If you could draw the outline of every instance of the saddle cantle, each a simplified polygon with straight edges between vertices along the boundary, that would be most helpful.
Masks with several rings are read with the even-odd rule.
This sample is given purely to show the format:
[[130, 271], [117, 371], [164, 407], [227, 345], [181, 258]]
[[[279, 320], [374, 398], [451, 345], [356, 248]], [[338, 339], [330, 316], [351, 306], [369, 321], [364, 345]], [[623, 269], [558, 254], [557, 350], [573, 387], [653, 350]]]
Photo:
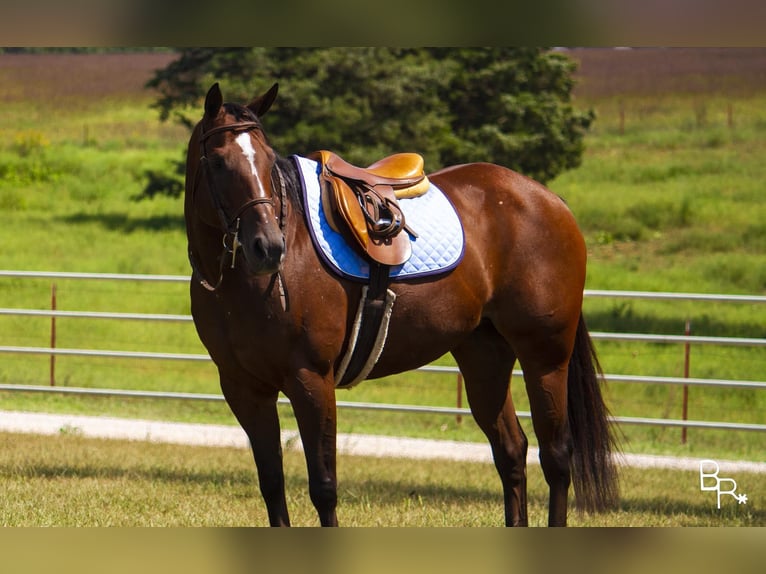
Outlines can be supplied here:
[[423, 168], [423, 159], [419, 154], [401, 153], [386, 157], [366, 168], [354, 166], [330, 151], [319, 150], [308, 157], [321, 164], [320, 178], [322, 185], [322, 206], [327, 219], [333, 229], [351, 238], [358, 249], [373, 261], [384, 265], [395, 266], [406, 262], [412, 254], [410, 236], [417, 237], [416, 233], [407, 226], [403, 212], [399, 206], [398, 199], [416, 197], [428, 191], [430, 185]]
[[[424, 161], [421, 155], [416, 153], [398, 153], [383, 158], [363, 170], [378, 178], [396, 179], [399, 184], [392, 186], [397, 199], [405, 199], [417, 197], [427, 192], [430, 184], [424, 170]], [[416, 183], [410, 184], [409, 180], [416, 180]]]

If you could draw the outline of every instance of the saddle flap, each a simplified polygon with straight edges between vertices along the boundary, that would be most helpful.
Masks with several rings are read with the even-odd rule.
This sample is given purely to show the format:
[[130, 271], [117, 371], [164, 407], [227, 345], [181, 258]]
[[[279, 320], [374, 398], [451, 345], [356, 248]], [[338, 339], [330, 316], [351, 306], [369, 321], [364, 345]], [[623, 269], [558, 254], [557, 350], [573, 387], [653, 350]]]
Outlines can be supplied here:
[[343, 180], [332, 177], [325, 177], [323, 181], [323, 190], [322, 199], [326, 216], [336, 230], [341, 233], [342, 228], [340, 221], [344, 223], [362, 249], [366, 251], [369, 244], [369, 234], [367, 228], [367, 224], [356, 195]]

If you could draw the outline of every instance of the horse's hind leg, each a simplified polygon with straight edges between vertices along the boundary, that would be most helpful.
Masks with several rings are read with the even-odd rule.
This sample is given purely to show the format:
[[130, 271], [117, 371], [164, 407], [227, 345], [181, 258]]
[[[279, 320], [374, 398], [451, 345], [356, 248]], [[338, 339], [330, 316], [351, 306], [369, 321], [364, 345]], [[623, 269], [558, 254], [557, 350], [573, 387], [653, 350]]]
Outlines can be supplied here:
[[505, 339], [501, 337], [489, 322], [482, 324], [471, 336], [452, 352], [457, 361], [464, 379], [467, 396], [473, 416], [489, 440], [496, 468], [502, 481], [505, 507], [505, 522], [507, 526], [527, 526], [527, 513], [526, 473], [527, 439], [518, 421], [512, 401], [509, 387], [515, 356]]
[[249, 438], [258, 474], [260, 491], [266, 505], [270, 526], [289, 526], [290, 522], [285, 495], [280, 428], [277, 410], [277, 392], [264, 395], [256, 394], [243, 385], [221, 376], [221, 387], [228, 404]]
[[566, 336], [536, 337], [528, 334], [521, 340], [516, 342], [516, 348], [524, 375], [527, 393], [529, 398], [534, 430], [539, 443], [541, 468], [550, 490], [548, 526], [565, 526], [567, 518], [567, 500], [571, 477], [570, 463], [572, 452], [572, 441], [568, 420], [567, 397], [568, 356], [572, 346], [565, 344]]

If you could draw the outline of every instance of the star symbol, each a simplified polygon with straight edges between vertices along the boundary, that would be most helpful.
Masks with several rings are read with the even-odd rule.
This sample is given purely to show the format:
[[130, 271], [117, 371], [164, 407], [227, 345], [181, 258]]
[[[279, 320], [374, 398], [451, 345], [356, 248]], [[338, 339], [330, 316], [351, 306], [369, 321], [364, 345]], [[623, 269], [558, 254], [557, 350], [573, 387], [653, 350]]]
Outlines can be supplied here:
[[739, 504], [746, 504], [748, 499], [746, 494], [742, 493], [744, 494], [739, 495], [735, 495], [735, 498], [737, 498]]

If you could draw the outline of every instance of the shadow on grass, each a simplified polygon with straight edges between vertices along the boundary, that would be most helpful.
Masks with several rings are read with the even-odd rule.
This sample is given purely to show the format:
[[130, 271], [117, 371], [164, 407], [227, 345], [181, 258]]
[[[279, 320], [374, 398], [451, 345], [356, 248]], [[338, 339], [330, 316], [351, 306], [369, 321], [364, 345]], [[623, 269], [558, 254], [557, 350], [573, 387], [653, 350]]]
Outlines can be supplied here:
[[[428, 503], [443, 504], [447, 505], [462, 502], [495, 504], [501, 509], [503, 504], [502, 495], [499, 491], [500, 483], [498, 478], [498, 490], [476, 486], [458, 486], [445, 484], [441, 485], [429, 484], [419, 480], [411, 481], [403, 481], [380, 478], [367, 479], [345, 478], [341, 476], [339, 480], [339, 489], [347, 499], [362, 497], [381, 505], [397, 505], [406, 499], [427, 501]], [[548, 504], [543, 499], [541, 503]]]
[[123, 213], [107, 213], [103, 214], [76, 214], [60, 218], [68, 225], [89, 224], [95, 223], [110, 231], [130, 233], [140, 230], [152, 231], [183, 230], [185, 226], [183, 215], [160, 215], [141, 217], [132, 217]]
[[134, 467], [111, 465], [76, 464], [60, 463], [56, 464], [40, 463], [32, 463], [26, 466], [0, 467], [0, 476], [11, 477], [54, 479], [72, 479], [77, 480], [92, 479], [119, 480], [123, 479], [172, 483], [220, 486], [251, 486], [255, 489], [257, 483], [254, 467], [252, 472], [227, 470], [218, 471], [213, 468], [209, 471], [189, 470], [188, 468]]
[[643, 514], [660, 516], [674, 519], [674, 525], [683, 526], [694, 526], [700, 524], [726, 526], [732, 524], [740, 526], [766, 526], [766, 510], [750, 505], [740, 505], [730, 500], [722, 500], [722, 509], [717, 508], [715, 498], [711, 493], [710, 499], [699, 503], [680, 500], [641, 497], [637, 498], [627, 498], [620, 503], [620, 511], [631, 514]]
[[[343, 456], [339, 465], [339, 491], [342, 497], [349, 501], [363, 499], [375, 505], [388, 506], [398, 506], [404, 501], [408, 500], [430, 506], [481, 505], [495, 508], [501, 516], [503, 511], [502, 484], [493, 464], [440, 460], [380, 459], [376, 458]], [[548, 508], [548, 488], [544, 481], [539, 467], [531, 464], [528, 468], [527, 498], [529, 506]]]
[[[597, 331], [627, 333], [644, 333], [674, 335], [683, 335], [684, 331], [686, 318], [678, 312], [678, 316], [662, 317], [655, 314], [634, 312], [630, 303], [624, 303], [613, 306], [610, 310], [590, 310], [585, 313], [589, 331]], [[687, 318], [691, 321], [692, 331], [692, 336], [710, 336], [760, 338], [766, 337], [766, 328], [763, 321], [723, 321], [709, 315], [705, 312], [700, 311]]]

